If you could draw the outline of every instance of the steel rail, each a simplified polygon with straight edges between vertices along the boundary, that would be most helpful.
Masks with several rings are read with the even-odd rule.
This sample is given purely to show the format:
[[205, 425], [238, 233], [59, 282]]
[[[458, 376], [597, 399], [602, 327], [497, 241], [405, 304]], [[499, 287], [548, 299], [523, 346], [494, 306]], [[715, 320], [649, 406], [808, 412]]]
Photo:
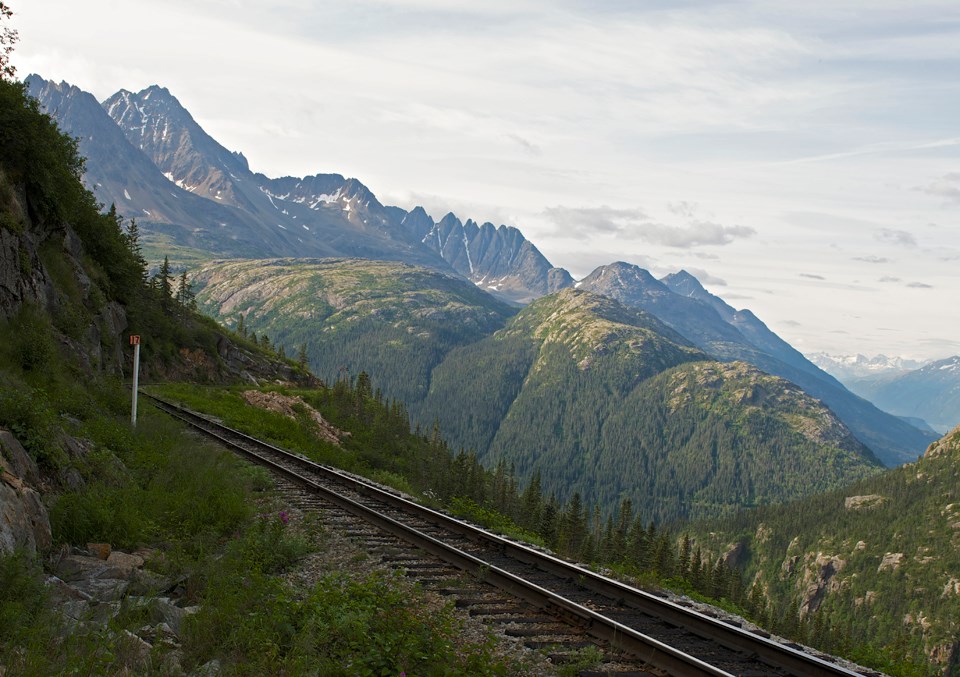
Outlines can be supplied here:
[[145, 394], [164, 410], [231, 448], [237, 449], [257, 462], [269, 465], [327, 498], [333, 503], [510, 593], [583, 628], [586, 632], [655, 666], [677, 675], [726, 675], [730, 674], [550, 591], [420, 532], [267, 459], [204, 427], [213, 426], [247, 443], [270, 451], [338, 482], [347, 484], [353, 491], [452, 531], [474, 542], [492, 544], [502, 553], [544, 571], [576, 581], [582, 587], [616, 600], [625, 606], [660, 619], [734, 650], [756, 655], [758, 659], [795, 675], [863, 677], [859, 673], [677, 604], [490, 532], [409, 500], [333, 468], [325, 466], [221, 424], [152, 395]]

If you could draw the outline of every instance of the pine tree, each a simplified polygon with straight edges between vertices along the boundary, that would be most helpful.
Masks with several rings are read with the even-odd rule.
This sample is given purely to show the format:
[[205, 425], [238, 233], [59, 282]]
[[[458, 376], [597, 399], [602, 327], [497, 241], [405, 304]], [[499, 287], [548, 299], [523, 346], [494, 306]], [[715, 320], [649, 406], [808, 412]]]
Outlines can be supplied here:
[[163, 263], [156, 277], [157, 283], [157, 288], [160, 295], [160, 304], [162, 309], [168, 313], [172, 310], [172, 306], [174, 301], [173, 294], [173, 287], [171, 277], [171, 270], [169, 260], [165, 255]]
[[521, 498], [522, 511], [520, 516], [520, 520], [524, 526], [535, 529], [539, 523], [542, 500], [541, 477], [539, 470], [536, 470], [533, 475]]
[[192, 289], [192, 285], [188, 280], [186, 269], [180, 275], [176, 294], [176, 298], [178, 305], [181, 318], [185, 318], [189, 313], [196, 310], [196, 301], [195, 294]]
[[678, 560], [678, 575], [683, 578], [689, 581], [691, 561], [690, 556], [691, 558], [691, 542], [688, 534], [684, 534], [681, 542]]
[[[131, 218], [127, 224], [124, 234], [124, 239], [128, 249], [132, 252], [140, 270], [141, 280], [146, 281], [148, 274], [148, 263], [143, 255], [142, 247], [140, 243], [140, 237], [139, 228], [135, 218]], [[111, 205], [108, 215], [115, 219], [119, 226], [122, 220], [117, 213], [114, 204]]]

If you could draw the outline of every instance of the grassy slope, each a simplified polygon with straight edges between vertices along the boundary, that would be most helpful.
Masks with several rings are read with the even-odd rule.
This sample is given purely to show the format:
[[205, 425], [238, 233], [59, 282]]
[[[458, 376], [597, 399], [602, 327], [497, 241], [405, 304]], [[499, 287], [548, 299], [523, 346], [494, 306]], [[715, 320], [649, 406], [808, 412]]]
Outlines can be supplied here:
[[422, 268], [391, 262], [339, 260], [314, 260], [228, 261], [202, 267], [195, 276], [202, 308], [234, 327], [243, 315], [247, 329], [267, 333], [276, 344], [284, 345], [288, 355], [295, 355], [303, 346], [314, 372], [332, 383], [344, 368], [354, 375], [362, 371], [377, 375], [377, 383], [386, 395], [413, 404], [425, 395], [432, 369], [452, 348], [475, 341], [501, 327], [514, 310], [467, 282]]

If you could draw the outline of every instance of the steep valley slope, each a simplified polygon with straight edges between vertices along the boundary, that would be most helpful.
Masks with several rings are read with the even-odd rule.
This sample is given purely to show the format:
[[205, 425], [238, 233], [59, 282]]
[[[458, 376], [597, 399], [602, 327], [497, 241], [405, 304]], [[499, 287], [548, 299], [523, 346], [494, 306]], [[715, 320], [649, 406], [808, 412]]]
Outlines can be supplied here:
[[960, 428], [956, 428], [930, 447], [922, 459], [829, 493], [788, 504], [745, 512], [733, 518], [699, 525], [693, 529], [696, 543], [714, 556], [722, 556], [745, 572], [746, 579], [765, 593], [774, 609], [815, 622], [814, 629], [829, 644], [831, 637], [840, 645], [885, 647], [903, 659], [917, 655], [931, 663], [931, 674], [955, 674], [960, 665], [960, 488]]

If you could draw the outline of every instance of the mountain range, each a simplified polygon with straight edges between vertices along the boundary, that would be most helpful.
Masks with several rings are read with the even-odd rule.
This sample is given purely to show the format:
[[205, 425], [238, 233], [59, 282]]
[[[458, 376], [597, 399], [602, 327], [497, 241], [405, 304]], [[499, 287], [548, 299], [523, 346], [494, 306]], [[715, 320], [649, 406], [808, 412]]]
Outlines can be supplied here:
[[198, 257], [353, 257], [404, 261], [464, 275], [494, 293], [521, 303], [573, 283], [568, 273], [555, 269], [516, 228], [461, 222], [451, 214], [435, 224], [422, 208], [411, 211], [385, 206], [360, 181], [334, 174], [272, 179], [251, 170], [243, 154], [229, 151], [208, 135], [169, 91], [156, 85], [135, 93], [122, 90], [100, 103], [91, 95], [65, 83], [53, 83], [33, 74], [25, 80], [30, 92], [66, 132], [78, 138], [80, 151], [87, 159], [85, 180], [102, 203], [115, 205], [120, 216], [137, 218], [145, 235], [161, 236], [160, 246], [184, 248]]
[[[420, 206], [409, 211], [381, 204], [360, 181], [334, 174], [272, 179], [251, 170], [242, 154], [227, 150], [208, 135], [169, 91], [156, 85], [135, 93], [122, 90], [102, 102], [66, 83], [55, 84], [33, 75], [26, 79], [31, 92], [67, 132], [78, 137], [80, 150], [87, 157], [86, 180], [102, 203], [115, 205], [120, 215], [137, 218], [147, 244], [177, 260], [203, 261], [218, 257], [261, 259], [265, 257], [326, 257], [375, 259], [416, 264], [469, 282], [512, 303], [524, 303], [575, 286], [647, 311], [708, 355], [721, 360], [741, 360], [771, 374], [786, 378], [829, 405], [861, 440], [888, 466], [915, 459], [934, 438], [854, 395], [778, 337], [748, 310], [736, 310], [706, 291], [692, 275], [682, 272], [657, 281], [646, 270], [622, 262], [600, 267], [577, 284], [566, 270], [554, 267], [515, 227], [481, 224], [449, 214], [435, 222]], [[248, 310], [248, 327], [277, 336], [282, 334], [253, 303]]]
[[818, 352], [807, 355], [810, 361], [842, 382], [846, 383], [851, 379], [873, 376], [897, 375], [923, 367], [927, 362], [896, 356], [878, 355], [870, 357], [861, 354], [849, 355], [836, 355], [823, 352]]

